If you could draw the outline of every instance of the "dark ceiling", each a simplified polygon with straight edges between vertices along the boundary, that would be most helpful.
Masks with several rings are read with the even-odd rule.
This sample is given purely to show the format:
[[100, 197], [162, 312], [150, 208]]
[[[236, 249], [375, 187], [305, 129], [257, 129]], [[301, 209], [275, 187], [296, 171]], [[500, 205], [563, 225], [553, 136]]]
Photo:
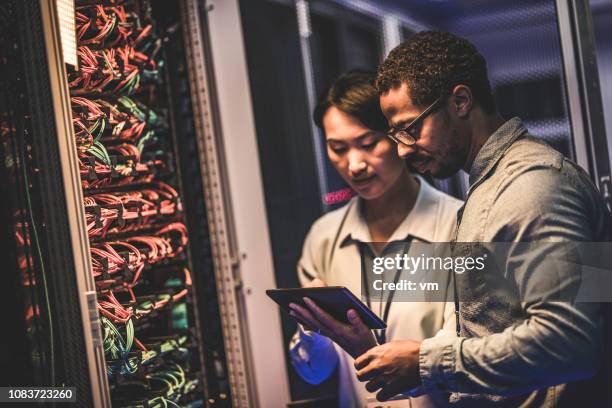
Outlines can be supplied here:
[[441, 21], [446, 21], [452, 24], [453, 20], [457, 20], [470, 16], [489, 14], [522, 7], [533, 7], [539, 4], [554, 3], [554, 0], [376, 0], [375, 3], [383, 8], [407, 15], [417, 16], [428, 21], [436, 21], [439, 27]]

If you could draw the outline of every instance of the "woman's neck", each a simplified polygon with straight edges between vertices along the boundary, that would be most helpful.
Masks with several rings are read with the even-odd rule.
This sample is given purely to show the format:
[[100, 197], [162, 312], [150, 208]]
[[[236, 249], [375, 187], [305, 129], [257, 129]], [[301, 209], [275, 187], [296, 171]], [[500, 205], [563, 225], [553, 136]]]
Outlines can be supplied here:
[[393, 186], [379, 198], [372, 200], [363, 201], [364, 214], [370, 233], [373, 242], [378, 242], [383, 243], [387, 242], [393, 233], [413, 208], [417, 198], [420, 186], [416, 178], [409, 173], [407, 169], [404, 169], [401, 175]]

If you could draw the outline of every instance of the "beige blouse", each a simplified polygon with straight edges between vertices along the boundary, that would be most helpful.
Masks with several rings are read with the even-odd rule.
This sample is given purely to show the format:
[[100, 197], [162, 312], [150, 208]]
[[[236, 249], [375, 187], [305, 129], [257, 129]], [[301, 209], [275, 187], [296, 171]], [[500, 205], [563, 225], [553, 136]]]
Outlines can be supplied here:
[[[369, 230], [361, 211], [361, 198], [355, 197], [346, 205], [319, 218], [312, 226], [305, 240], [302, 255], [297, 268], [300, 281], [303, 285], [317, 276], [331, 286], [344, 286], [357, 295], [361, 296], [361, 260], [359, 250], [360, 243], [371, 243]], [[290, 353], [293, 366], [303, 379], [316, 385], [329, 377], [337, 366], [339, 373], [339, 398], [341, 407], [366, 407], [366, 401], [375, 396], [365, 390], [365, 385], [357, 380], [352, 357], [324, 336], [298, 329], [290, 345]], [[392, 235], [389, 242], [398, 241], [449, 242], [455, 227], [457, 210], [461, 207], [462, 202], [434, 188], [418, 176], [420, 188], [414, 207]], [[455, 335], [454, 307], [452, 302], [405, 302], [393, 301], [388, 311], [386, 337], [387, 341], [398, 339], [413, 339], [420, 340], [442, 334]], [[392, 406], [411, 407], [427, 407], [434, 406], [427, 395], [398, 402]], [[384, 304], [372, 301], [371, 308], [376, 313], [384, 309]]]

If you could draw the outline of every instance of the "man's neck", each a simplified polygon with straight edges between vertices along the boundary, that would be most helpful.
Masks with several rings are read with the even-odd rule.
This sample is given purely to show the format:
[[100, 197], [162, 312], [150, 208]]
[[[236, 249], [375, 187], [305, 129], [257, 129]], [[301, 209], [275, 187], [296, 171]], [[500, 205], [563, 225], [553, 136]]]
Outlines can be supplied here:
[[475, 114], [471, 125], [472, 129], [472, 134], [470, 147], [467, 159], [464, 168], [465, 171], [469, 174], [475, 159], [482, 147], [491, 135], [502, 126], [505, 121], [499, 113], [487, 114], [479, 112], [479, 114]]

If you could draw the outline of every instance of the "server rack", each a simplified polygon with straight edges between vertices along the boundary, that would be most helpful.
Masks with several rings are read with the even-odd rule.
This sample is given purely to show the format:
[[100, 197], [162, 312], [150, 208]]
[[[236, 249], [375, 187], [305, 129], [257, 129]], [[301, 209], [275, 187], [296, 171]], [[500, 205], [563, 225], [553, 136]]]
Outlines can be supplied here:
[[[29, 364], [30, 377], [4, 381], [10, 385], [76, 386], [78, 406], [152, 406], [175, 403], [184, 406], [249, 406], [258, 404], [255, 380], [249, 373], [249, 333], [243, 322], [245, 307], [241, 297], [240, 266], [224, 165], [225, 155], [216, 105], [211, 57], [207, 42], [207, 9], [203, 2], [188, 0], [177, 2], [126, 0], [76, 1], [76, 36], [79, 59], [78, 69], [65, 66], [60, 34], [61, 22], [55, 0], [35, 2], [6, 1], [2, 8], [2, 61], [3, 77], [2, 124], [3, 157], [8, 157], [2, 181], [14, 197], [4, 212], [12, 227], [3, 237], [15, 242], [15, 232], [23, 231], [16, 244], [26, 256], [25, 267], [14, 261], [15, 302], [23, 302], [22, 291], [30, 294], [22, 310], [30, 312], [27, 333], [12, 344], [31, 344], [14, 359]], [[91, 65], [105, 64], [112, 69], [108, 81], [101, 80], [104, 68], [87, 77]], [[149, 35], [154, 36], [146, 45], [140, 41]], [[18, 103], [9, 96], [19, 94]], [[16, 20], [19, 31], [12, 29]]]

